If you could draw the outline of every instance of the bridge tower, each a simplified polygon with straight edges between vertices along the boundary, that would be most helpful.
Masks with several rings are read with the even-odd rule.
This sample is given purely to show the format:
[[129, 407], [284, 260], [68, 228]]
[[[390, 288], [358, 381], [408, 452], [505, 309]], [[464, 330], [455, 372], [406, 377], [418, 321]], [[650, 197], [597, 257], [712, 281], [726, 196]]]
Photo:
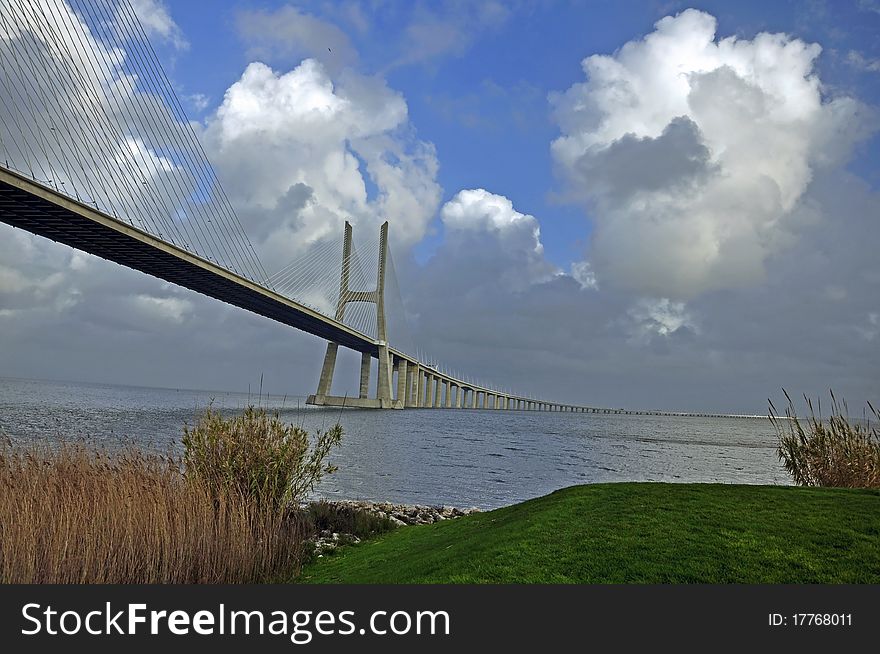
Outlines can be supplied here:
[[[339, 344], [332, 341], [328, 342], [318, 386], [317, 393], [308, 397], [307, 404], [326, 406], [344, 406], [366, 408], [404, 408], [403, 400], [394, 400], [392, 394], [392, 382], [395, 369], [388, 343], [385, 310], [385, 278], [388, 250], [388, 221], [384, 222], [380, 229], [379, 250], [376, 287], [375, 291], [352, 291], [349, 285], [352, 260], [352, 225], [346, 220], [344, 231], [343, 254], [340, 278], [340, 288], [335, 317], [336, 321], [343, 322], [347, 304], [355, 302], [368, 302], [376, 305], [377, 325], [377, 338], [371, 350], [362, 352], [360, 376], [359, 397], [351, 398], [331, 395], [331, 387], [336, 365]], [[369, 383], [373, 356], [378, 358], [378, 378], [376, 398], [369, 398]], [[401, 363], [400, 373], [405, 374], [405, 363]]]

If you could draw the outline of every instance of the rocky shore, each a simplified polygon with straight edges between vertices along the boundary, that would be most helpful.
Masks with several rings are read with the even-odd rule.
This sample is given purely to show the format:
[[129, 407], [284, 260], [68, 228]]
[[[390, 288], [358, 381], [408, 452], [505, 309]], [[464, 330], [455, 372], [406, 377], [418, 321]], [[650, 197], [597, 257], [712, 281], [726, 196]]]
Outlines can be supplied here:
[[[326, 500], [327, 504], [338, 507], [343, 507], [366, 512], [380, 518], [385, 518], [397, 527], [429, 524], [461, 517], [473, 513], [480, 512], [480, 508], [461, 508], [450, 506], [439, 506], [399, 504], [384, 502], [374, 502], [358, 500]], [[340, 545], [356, 543], [361, 540], [355, 535], [339, 532], [323, 530], [313, 540], [316, 555], [321, 556], [323, 552], [334, 549]]]

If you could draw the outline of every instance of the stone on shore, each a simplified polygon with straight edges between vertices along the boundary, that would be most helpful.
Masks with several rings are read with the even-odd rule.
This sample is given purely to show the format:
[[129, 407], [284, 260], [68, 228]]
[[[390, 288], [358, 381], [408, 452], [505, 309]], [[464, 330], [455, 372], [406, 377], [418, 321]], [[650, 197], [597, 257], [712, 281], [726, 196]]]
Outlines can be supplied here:
[[[431, 524], [464, 516], [481, 511], [475, 507], [464, 509], [446, 505], [442, 506], [396, 504], [387, 502], [374, 502], [359, 500], [321, 500], [327, 504], [357, 509], [388, 520], [397, 527]], [[359, 538], [353, 534], [349, 534], [334, 532], [322, 532], [313, 539], [316, 555], [320, 557], [323, 553], [334, 549], [340, 545], [360, 542]]]

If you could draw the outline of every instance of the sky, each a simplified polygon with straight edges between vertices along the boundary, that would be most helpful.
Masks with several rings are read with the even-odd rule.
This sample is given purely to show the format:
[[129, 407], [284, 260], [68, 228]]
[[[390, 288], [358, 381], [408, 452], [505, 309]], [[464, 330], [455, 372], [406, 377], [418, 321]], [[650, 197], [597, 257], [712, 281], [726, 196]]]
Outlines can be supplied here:
[[[855, 408], [880, 397], [880, 2], [442, 2], [222, 2], [135, 0], [131, 1], [247, 233], [270, 274], [341, 234], [343, 220], [351, 219], [359, 236], [389, 219], [400, 291], [417, 345], [452, 370], [518, 393], [592, 406], [760, 413], [785, 390], [815, 397], [832, 388]], [[272, 394], [314, 393], [325, 344], [312, 336], [3, 225], [0, 237], [0, 376], [228, 390], [262, 386]], [[358, 356], [342, 355], [334, 393], [354, 391]]]

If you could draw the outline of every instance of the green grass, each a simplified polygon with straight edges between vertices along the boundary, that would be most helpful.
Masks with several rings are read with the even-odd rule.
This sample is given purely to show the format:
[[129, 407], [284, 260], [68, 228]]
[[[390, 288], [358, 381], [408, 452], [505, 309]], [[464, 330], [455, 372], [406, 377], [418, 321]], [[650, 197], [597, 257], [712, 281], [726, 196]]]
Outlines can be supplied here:
[[432, 525], [405, 527], [317, 560], [305, 567], [298, 581], [309, 583], [880, 583], [880, 494], [879, 490], [702, 484], [619, 483], [571, 487], [520, 504]]

